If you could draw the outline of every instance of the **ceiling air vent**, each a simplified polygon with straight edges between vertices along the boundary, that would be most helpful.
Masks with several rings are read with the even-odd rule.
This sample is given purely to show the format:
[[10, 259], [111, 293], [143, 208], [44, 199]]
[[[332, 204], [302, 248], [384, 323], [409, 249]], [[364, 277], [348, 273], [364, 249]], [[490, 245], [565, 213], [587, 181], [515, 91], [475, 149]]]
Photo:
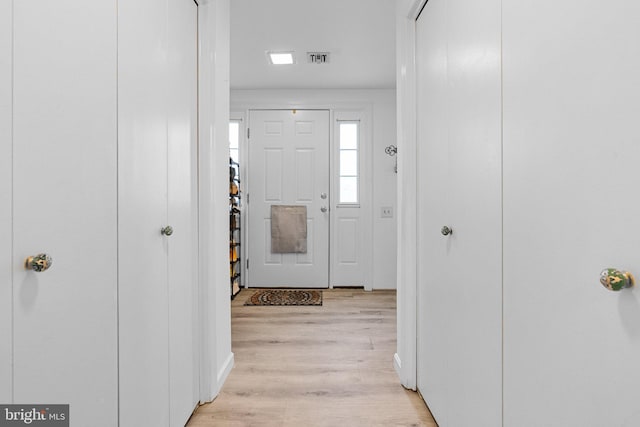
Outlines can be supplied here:
[[310, 63], [322, 64], [330, 62], [329, 61], [329, 52], [307, 52], [307, 56], [309, 64]]

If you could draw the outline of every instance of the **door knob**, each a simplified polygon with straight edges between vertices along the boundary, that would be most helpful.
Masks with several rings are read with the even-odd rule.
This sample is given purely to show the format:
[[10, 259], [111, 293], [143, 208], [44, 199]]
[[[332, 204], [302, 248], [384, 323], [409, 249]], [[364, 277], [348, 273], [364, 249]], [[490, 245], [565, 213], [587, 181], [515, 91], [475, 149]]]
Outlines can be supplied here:
[[170, 236], [172, 235], [174, 230], [173, 229], [171, 226], [166, 226], [161, 229], [161, 233], [166, 236]]
[[441, 230], [442, 235], [446, 236], [449, 235], [453, 233], [453, 231], [450, 227], [446, 226], [443, 226]]
[[323, 193], [325, 192], [321, 193], [320, 197], [322, 198], [320, 199], [327, 199], [327, 193]]
[[321, 207], [321, 212], [326, 213], [328, 209], [326, 208], [328, 207]]
[[32, 270], [36, 272], [42, 272], [50, 268], [52, 264], [52, 258], [48, 254], [42, 253], [37, 255], [28, 257], [25, 262], [25, 268]]
[[618, 291], [624, 288], [628, 288], [634, 286], [635, 280], [632, 274], [628, 272], [618, 270], [614, 268], [607, 268], [601, 271], [600, 277], [600, 281], [603, 286], [612, 291]]

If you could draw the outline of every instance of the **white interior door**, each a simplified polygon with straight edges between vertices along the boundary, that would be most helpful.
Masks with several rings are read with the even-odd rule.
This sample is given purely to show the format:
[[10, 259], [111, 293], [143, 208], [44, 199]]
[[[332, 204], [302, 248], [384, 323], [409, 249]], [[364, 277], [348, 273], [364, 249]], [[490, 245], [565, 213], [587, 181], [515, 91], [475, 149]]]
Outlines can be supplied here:
[[[130, 2], [119, 6], [119, 199], [120, 426], [183, 426], [198, 402], [197, 286], [197, 167], [196, 125], [197, 118], [197, 6], [192, 0], [167, 0], [161, 3], [153, 1]], [[165, 226], [172, 226], [172, 234], [160, 233]]]
[[[500, 1], [477, 2], [473, 0], [430, 0], [417, 21], [418, 145], [420, 170], [418, 216], [422, 221], [419, 237], [419, 263], [418, 387], [441, 426], [475, 425], [498, 426], [502, 424], [502, 326], [501, 135], [501, 38]], [[443, 236], [442, 226], [448, 226], [454, 232]]]
[[640, 412], [636, 395], [640, 377], [640, 291], [637, 287], [612, 293], [599, 285], [599, 271], [610, 266], [628, 271], [640, 279], [640, 201], [638, 197], [638, 160], [640, 156], [640, 81], [640, 3], [624, 1], [590, 2], [564, 1], [535, 4], [504, 0], [504, 127], [505, 380], [505, 426], [540, 426], [541, 409], [546, 424], [557, 426], [640, 426]]
[[170, 236], [168, 250], [169, 334], [169, 354], [170, 426], [183, 426], [198, 403], [198, 367], [199, 353], [198, 349], [197, 298], [197, 153], [197, 5], [191, 0], [169, 0], [168, 5], [168, 35], [168, 82], [167, 86], [168, 105], [168, 222], [174, 229], [174, 233]]
[[12, 291], [12, 237], [13, 233], [12, 222], [12, 169], [13, 165], [12, 122], [12, 74], [13, 22], [12, 2], [0, 2], [0, 153], [4, 153], [0, 158], [0, 337], [4, 337], [0, 342], [0, 402], [11, 402], [12, 386]]
[[[329, 112], [322, 110], [252, 110], [250, 114], [249, 165], [249, 237], [248, 241], [249, 285], [255, 287], [311, 287], [328, 288], [329, 262]], [[298, 205], [307, 207], [307, 253], [271, 253], [271, 205]]]
[[[117, 360], [117, 142], [116, 5], [113, 1], [88, 2], [77, 0], [59, 2], [35, 1], [14, 2], [13, 87], [13, 344], [13, 402], [18, 403], [70, 403], [72, 425], [117, 426], [118, 365]], [[24, 269], [24, 258], [42, 252], [49, 254], [54, 260], [49, 270], [38, 273]]]
[[169, 336], [167, 258], [170, 237], [161, 235], [160, 229], [168, 224], [167, 205], [167, 45], [167, 2], [148, 1], [120, 2], [118, 9], [118, 69], [119, 75], [118, 88], [119, 194], [119, 278], [120, 426], [169, 426]]

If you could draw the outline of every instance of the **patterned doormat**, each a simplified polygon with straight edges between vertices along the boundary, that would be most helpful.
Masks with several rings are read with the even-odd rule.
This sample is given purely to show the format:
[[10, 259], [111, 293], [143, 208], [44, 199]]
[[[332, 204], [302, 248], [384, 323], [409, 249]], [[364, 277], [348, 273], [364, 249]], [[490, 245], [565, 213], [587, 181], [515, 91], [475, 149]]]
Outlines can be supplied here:
[[322, 306], [322, 291], [314, 290], [300, 290], [278, 289], [263, 289], [255, 292], [244, 304], [246, 306]]

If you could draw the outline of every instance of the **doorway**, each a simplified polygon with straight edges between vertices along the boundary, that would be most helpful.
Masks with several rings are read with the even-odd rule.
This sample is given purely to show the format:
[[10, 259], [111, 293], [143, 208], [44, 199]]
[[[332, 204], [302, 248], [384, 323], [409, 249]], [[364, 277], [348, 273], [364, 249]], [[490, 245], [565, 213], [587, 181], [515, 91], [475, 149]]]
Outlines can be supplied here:
[[329, 189], [329, 111], [322, 110], [250, 110], [249, 120], [254, 133], [249, 135], [248, 164], [250, 165], [248, 203], [248, 245], [249, 285], [255, 287], [329, 288]]

